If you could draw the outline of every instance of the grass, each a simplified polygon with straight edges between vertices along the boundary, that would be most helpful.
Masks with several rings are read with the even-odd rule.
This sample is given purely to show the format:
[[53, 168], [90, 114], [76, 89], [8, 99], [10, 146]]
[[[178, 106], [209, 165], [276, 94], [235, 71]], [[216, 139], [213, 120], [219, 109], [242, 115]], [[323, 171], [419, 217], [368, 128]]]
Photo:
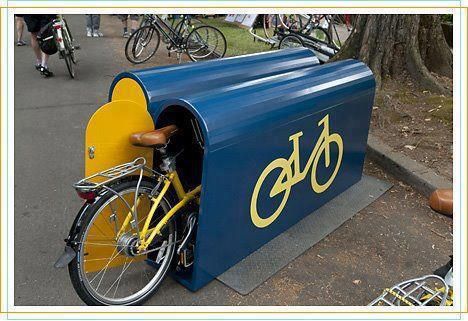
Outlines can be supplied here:
[[259, 52], [262, 52], [271, 50], [270, 46], [262, 42], [254, 41], [252, 36], [246, 27], [241, 27], [234, 23], [224, 21], [224, 18], [203, 18], [202, 21], [208, 25], [218, 28], [224, 35], [226, 39], [227, 43], [227, 51], [226, 56], [235, 56]]

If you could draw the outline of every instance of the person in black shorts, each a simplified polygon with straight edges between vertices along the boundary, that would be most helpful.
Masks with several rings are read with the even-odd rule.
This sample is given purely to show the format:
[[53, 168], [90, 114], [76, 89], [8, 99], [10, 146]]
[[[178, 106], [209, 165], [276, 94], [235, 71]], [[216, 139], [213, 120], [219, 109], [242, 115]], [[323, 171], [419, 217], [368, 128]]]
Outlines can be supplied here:
[[37, 14], [33, 15], [24, 15], [24, 20], [27, 26], [28, 30], [31, 34], [31, 45], [36, 56], [36, 61], [35, 66], [36, 70], [40, 71], [44, 77], [50, 77], [54, 75], [48, 68], [48, 63], [49, 55], [42, 52], [39, 46], [37, 39], [37, 33], [46, 25], [54, 19], [55, 19], [56, 15], [52, 15], [48, 14], [40, 15]]

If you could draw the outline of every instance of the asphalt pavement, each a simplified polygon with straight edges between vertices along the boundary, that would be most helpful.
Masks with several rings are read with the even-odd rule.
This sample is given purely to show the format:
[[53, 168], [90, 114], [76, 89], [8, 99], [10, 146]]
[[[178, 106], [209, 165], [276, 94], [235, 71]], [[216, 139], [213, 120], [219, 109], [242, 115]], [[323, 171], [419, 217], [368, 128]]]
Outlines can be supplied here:
[[[15, 47], [15, 211], [14, 216], [15, 242], [14, 299], [16, 305], [83, 305], [71, 286], [67, 270], [55, 270], [53, 264], [63, 249], [63, 240], [81, 204], [71, 185], [83, 175], [84, 153], [84, 132], [88, 120], [95, 110], [106, 102], [110, 83], [116, 74], [132, 67], [125, 59], [123, 49], [125, 40], [121, 38], [120, 21], [115, 17], [103, 16], [104, 38], [86, 38], [85, 33], [85, 15], [68, 15], [68, 22], [81, 49], [78, 53], [77, 78], [73, 80], [67, 74], [65, 63], [56, 56], [51, 57], [50, 67], [56, 76], [45, 80], [34, 68], [34, 56], [30, 46]], [[451, 231], [451, 220], [434, 213], [428, 207], [424, 198], [410, 188], [393, 179], [372, 164], [366, 163], [366, 173], [392, 181], [396, 186], [312, 248], [299, 257], [246, 297], [240, 295], [216, 280], [194, 294], [168, 277], [157, 294], [149, 300], [148, 305], [365, 305], [378, 295], [380, 290], [404, 279], [428, 273], [445, 263], [452, 250]], [[154, 57], [145, 67], [158, 64], [176, 63], [175, 58], [169, 58], [162, 47], [162, 52]]]

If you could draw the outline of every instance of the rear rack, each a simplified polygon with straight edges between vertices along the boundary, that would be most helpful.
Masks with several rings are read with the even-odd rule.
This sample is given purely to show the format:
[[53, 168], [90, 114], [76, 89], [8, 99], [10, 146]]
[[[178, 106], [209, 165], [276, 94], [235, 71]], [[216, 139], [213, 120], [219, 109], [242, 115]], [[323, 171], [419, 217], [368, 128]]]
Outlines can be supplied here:
[[87, 177], [82, 179], [73, 185], [74, 189], [84, 192], [91, 191], [95, 191], [112, 182], [127, 175], [131, 174], [137, 171], [141, 171], [139, 172], [140, 178], [143, 174], [143, 171], [147, 171], [160, 176], [162, 175], [150, 168], [146, 167], [146, 159], [142, 157], [138, 157], [134, 161], [118, 165]]
[[368, 305], [372, 306], [442, 306], [446, 305], [449, 290], [449, 287], [444, 279], [436, 275], [426, 275], [426, 276], [405, 281], [395, 285], [391, 288], [387, 289], [377, 298]]

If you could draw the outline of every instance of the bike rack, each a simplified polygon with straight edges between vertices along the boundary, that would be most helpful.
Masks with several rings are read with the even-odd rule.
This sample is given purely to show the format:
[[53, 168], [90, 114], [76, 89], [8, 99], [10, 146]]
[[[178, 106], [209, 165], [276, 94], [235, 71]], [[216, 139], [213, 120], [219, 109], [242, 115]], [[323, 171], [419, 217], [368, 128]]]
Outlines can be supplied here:
[[[198, 63], [149, 69], [118, 75], [111, 86], [110, 102], [126, 100], [145, 105], [156, 127], [175, 122], [186, 136], [203, 136], [198, 140], [192, 137], [182, 139], [181, 145], [200, 146], [192, 142], [200, 140], [203, 147], [198, 153], [186, 149], [177, 160], [177, 168], [182, 170], [181, 179], [192, 178], [188, 186], [202, 185], [195, 250], [195, 259], [189, 271], [175, 273], [174, 277], [192, 291], [197, 290], [275, 237], [356, 183], [361, 179], [375, 88], [374, 78], [369, 68], [354, 59], [322, 65], [310, 63], [290, 69], [308, 56], [313, 57], [308, 49], [295, 49], [251, 56], [244, 58], [229, 58], [207, 63]], [[299, 55], [293, 59], [286, 59], [287, 55]], [[192, 130], [194, 119], [199, 129]]]

